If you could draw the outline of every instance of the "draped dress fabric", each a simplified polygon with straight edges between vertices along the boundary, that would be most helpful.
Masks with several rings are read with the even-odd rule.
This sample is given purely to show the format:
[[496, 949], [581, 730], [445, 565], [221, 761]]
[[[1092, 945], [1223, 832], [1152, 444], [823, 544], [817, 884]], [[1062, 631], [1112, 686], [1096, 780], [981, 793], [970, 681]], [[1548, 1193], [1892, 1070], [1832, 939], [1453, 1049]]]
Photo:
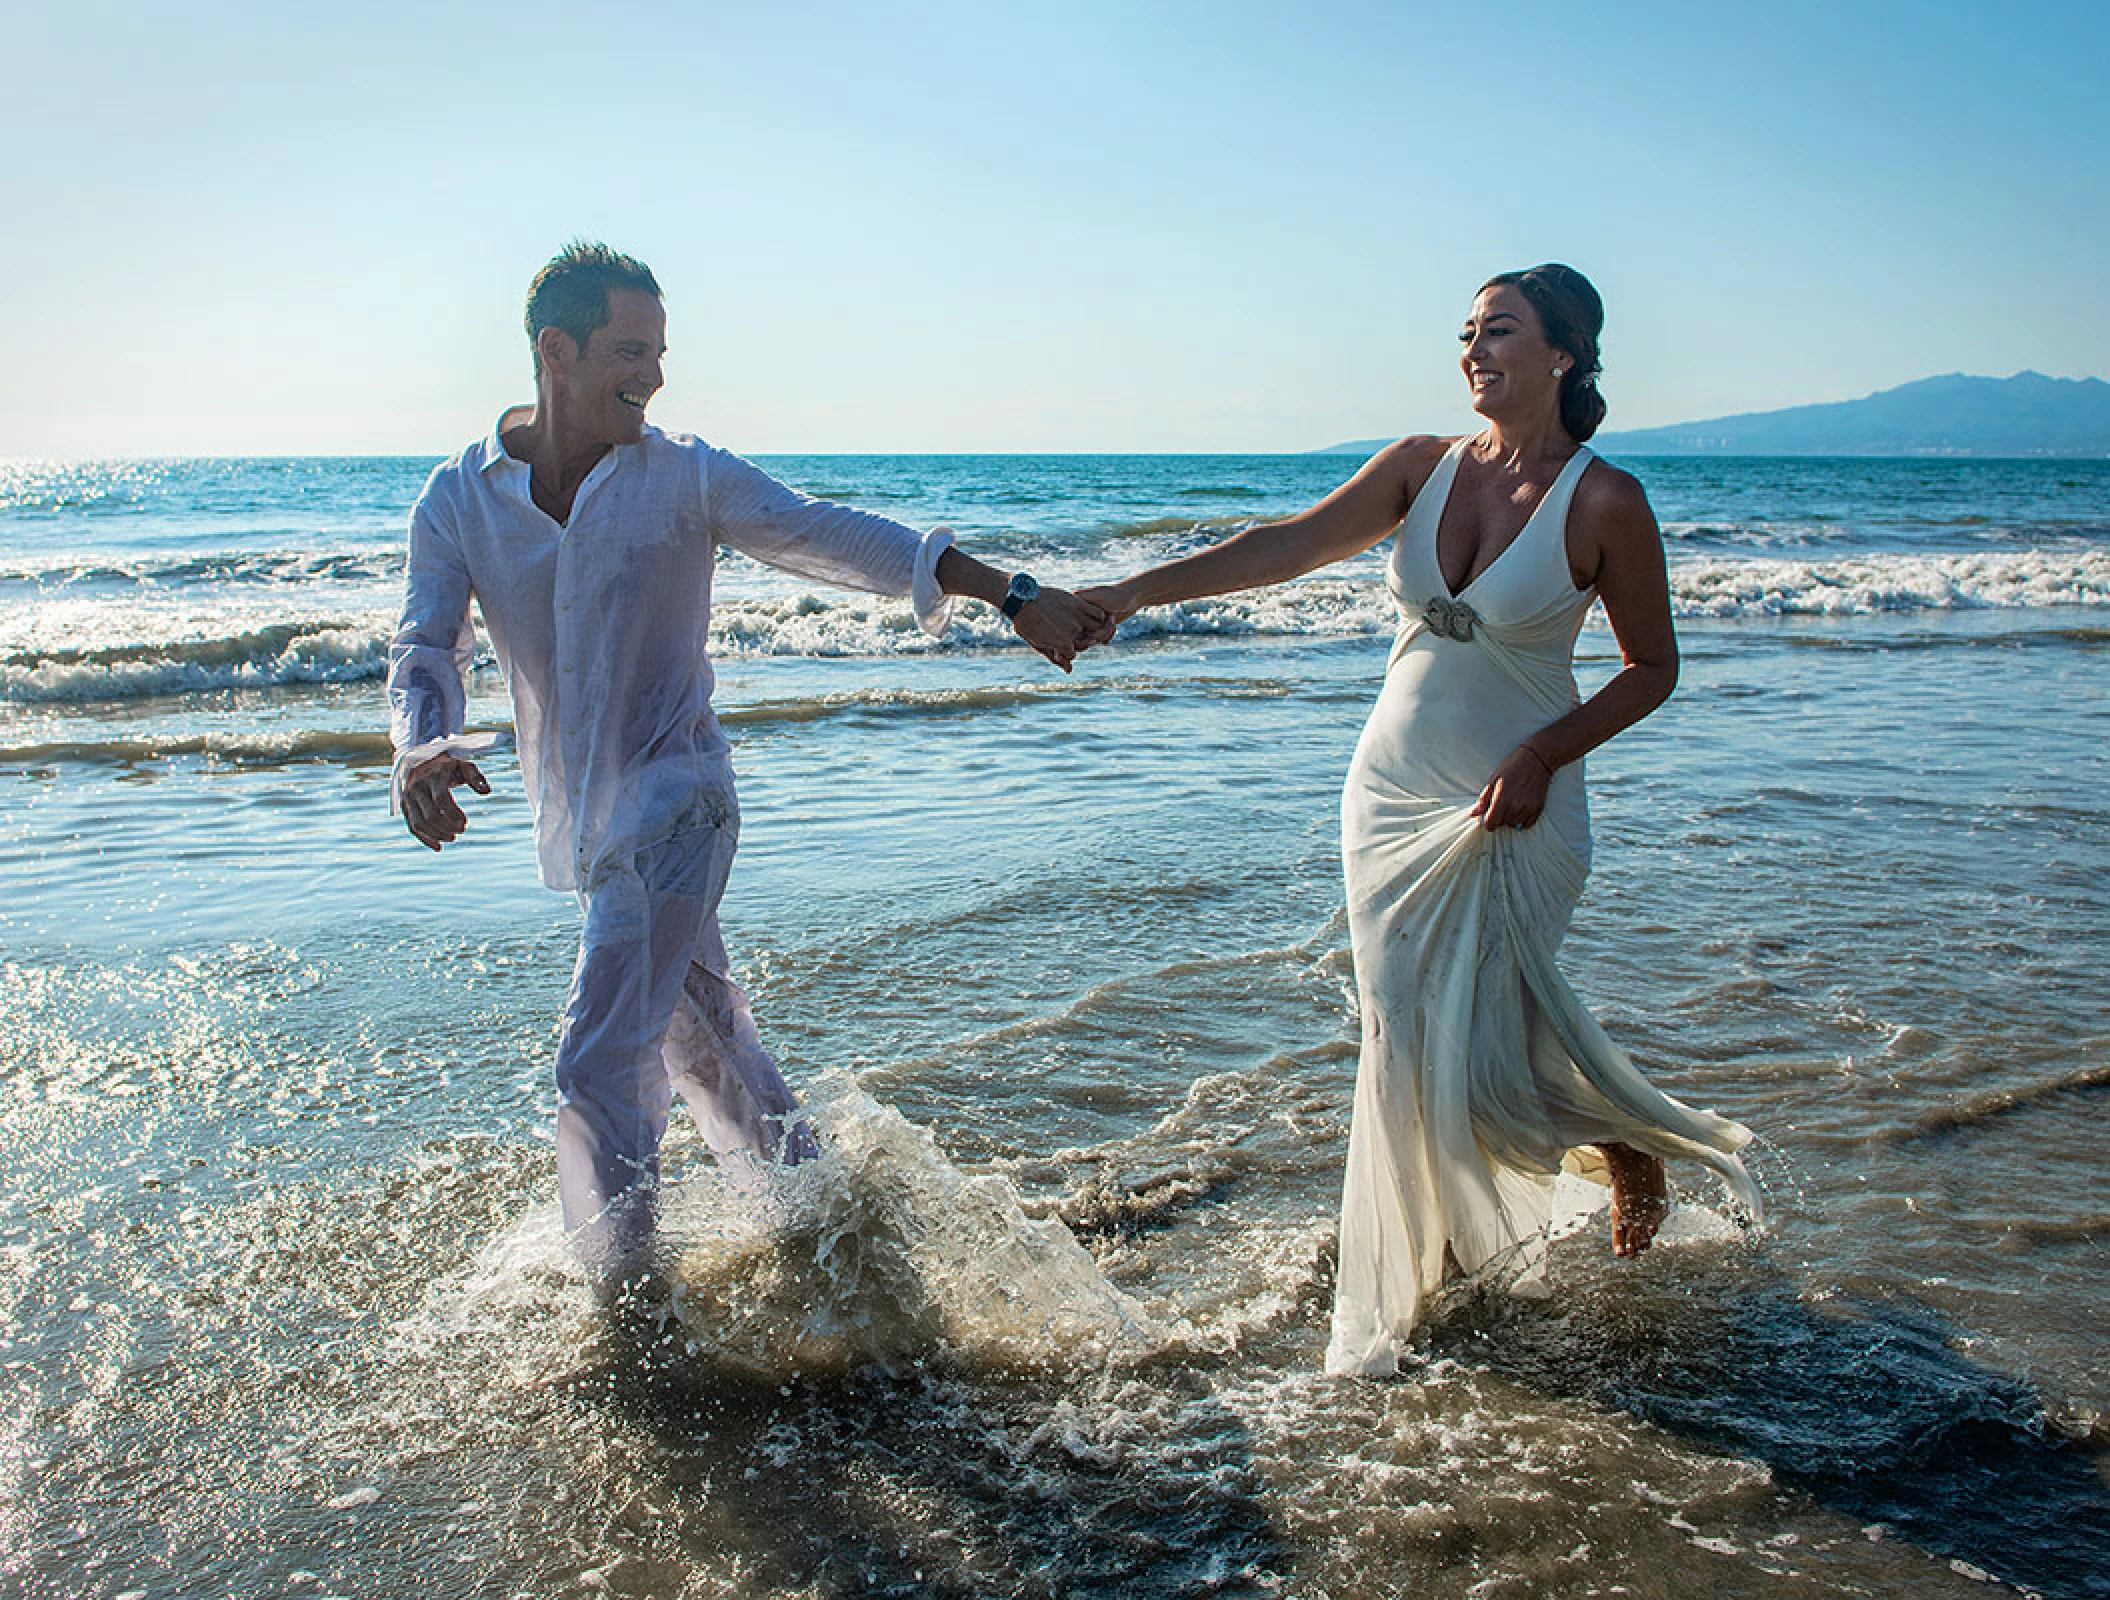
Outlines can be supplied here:
[[1544, 813], [1531, 828], [1488, 831], [1469, 811], [1498, 766], [1521, 742], [1578, 704], [1572, 649], [1596, 590], [1574, 588], [1565, 547], [1567, 506], [1593, 454], [1579, 448], [1512, 543], [1454, 595], [1437, 561], [1437, 532], [1467, 439], [1452, 445], [1413, 502], [1392, 553], [1387, 583], [1404, 617], [1379, 698], [1354, 755], [1343, 798], [1343, 850], [1362, 1039], [1341, 1222], [1339, 1268], [1327, 1370], [1347, 1374], [1387, 1374], [1447, 1267], [1506, 1277], [1518, 1293], [1540, 1293], [1553, 1178], [1569, 1148], [1611, 1142], [1712, 1167], [1740, 1206], [1758, 1215], [1758, 1191], [1735, 1153], [1750, 1137], [1744, 1128], [1657, 1091], [1594, 1020], [1559, 972], [1555, 955], [1587, 876], [1591, 838], [1580, 762], [1554, 773]]

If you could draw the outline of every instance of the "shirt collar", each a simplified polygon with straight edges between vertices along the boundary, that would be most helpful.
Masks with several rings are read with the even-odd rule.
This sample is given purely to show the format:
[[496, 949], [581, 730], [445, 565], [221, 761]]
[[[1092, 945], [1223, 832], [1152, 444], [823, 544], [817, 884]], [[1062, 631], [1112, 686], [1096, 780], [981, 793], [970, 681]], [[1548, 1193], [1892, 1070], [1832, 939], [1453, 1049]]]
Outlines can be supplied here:
[[510, 463], [514, 465], [526, 466], [508, 455], [503, 444], [502, 435], [508, 429], [525, 423], [533, 417], [535, 407], [531, 404], [511, 406], [503, 412], [482, 444], [483, 456], [478, 468], [479, 472], [487, 472], [496, 467]]
[[[488, 472], [497, 467], [510, 464], [525, 469], [526, 463], [510, 456], [503, 444], [503, 433], [510, 429], [528, 422], [534, 417], [534, 404], [521, 404], [510, 407], [501, 414], [490, 432], [481, 443], [482, 457], [477, 469], [479, 473]], [[644, 426], [640, 446], [659, 435], [661, 430], [648, 421]], [[618, 445], [610, 453], [618, 461], [636, 446]]]

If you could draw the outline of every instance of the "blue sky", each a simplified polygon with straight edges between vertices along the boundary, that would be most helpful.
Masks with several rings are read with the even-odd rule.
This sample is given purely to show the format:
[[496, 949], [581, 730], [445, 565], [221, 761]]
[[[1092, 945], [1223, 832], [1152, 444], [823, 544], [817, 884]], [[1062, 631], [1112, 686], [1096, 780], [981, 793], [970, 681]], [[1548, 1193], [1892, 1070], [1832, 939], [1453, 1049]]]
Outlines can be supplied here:
[[653, 416], [744, 450], [1302, 450], [1349, 438], [1469, 426], [1453, 339], [1474, 287], [1492, 271], [1560, 258], [1591, 274], [1606, 298], [1608, 426], [1635, 426], [1858, 395], [1940, 371], [2110, 376], [2110, 125], [2097, 80], [2110, 53], [2110, 4], [1451, 5], [1061, 4], [633, 4], [601, 16], [582, 6], [370, 2], [356, 7], [78, 0], [11, 20], [0, 70], [0, 255], [18, 326], [0, 373], [0, 456], [450, 451], [531, 390], [519, 309], [527, 278], [567, 236], [599, 236], [650, 261], [669, 295], [669, 380]]

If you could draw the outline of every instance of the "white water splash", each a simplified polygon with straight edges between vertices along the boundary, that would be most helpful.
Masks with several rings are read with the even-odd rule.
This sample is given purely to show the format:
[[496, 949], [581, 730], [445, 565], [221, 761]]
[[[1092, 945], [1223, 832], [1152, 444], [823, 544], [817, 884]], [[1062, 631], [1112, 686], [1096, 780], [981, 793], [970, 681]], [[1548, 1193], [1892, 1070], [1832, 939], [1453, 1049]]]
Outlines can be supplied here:
[[[820, 1158], [792, 1169], [736, 1159], [707, 1166], [668, 1185], [661, 1198], [661, 1259], [667, 1299], [657, 1308], [663, 1348], [684, 1366], [763, 1383], [930, 1362], [983, 1370], [1093, 1369], [1165, 1350], [1171, 1336], [1108, 1279], [1060, 1221], [1028, 1219], [1011, 1184], [1000, 1176], [963, 1173], [928, 1134], [836, 1072], [814, 1082], [807, 1102], [824, 1149]], [[512, 1383], [526, 1385], [561, 1378], [594, 1323], [593, 1301], [552, 1205], [545, 1203], [493, 1238], [462, 1271], [433, 1286], [420, 1313], [396, 1331], [400, 1347], [412, 1354], [465, 1340], [485, 1348]]]
[[947, 1159], [929, 1133], [862, 1093], [846, 1075], [832, 1074], [815, 1084], [809, 1102], [825, 1148], [821, 1159], [792, 1169], [728, 1163], [676, 1185], [664, 1199], [662, 1230], [670, 1249], [671, 1307], [691, 1357], [760, 1379], [938, 1358], [979, 1368], [1089, 1367], [1162, 1349], [1166, 1335], [1137, 1304], [1106, 1280], [1094, 1260], [1057, 1219], [1028, 1219], [1011, 1184], [999, 1176], [964, 1174]]

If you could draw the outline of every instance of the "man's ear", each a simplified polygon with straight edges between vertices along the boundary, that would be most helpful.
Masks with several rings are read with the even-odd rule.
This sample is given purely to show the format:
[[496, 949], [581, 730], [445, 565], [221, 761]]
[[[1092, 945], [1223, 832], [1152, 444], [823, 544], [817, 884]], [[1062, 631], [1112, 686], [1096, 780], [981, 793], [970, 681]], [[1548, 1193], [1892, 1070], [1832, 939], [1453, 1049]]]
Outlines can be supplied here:
[[574, 362], [578, 354], [577, 345], [568, 333], [554, 326], [545, 326], [536, 335], [536, 350], [545, 369], [561, 368]]

